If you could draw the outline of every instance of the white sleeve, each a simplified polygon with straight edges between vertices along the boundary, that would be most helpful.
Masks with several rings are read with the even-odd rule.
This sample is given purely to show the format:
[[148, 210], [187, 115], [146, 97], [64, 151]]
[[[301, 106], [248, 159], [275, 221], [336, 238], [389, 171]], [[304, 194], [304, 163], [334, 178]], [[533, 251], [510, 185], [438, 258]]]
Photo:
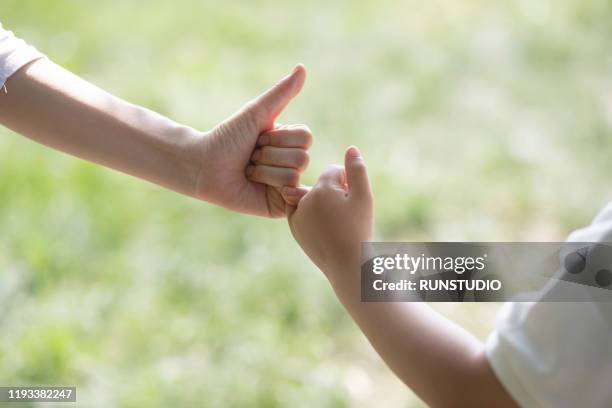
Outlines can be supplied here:
[[[523, 408], [612, 407], [612, 303], [599, 302], [564, 303], [538, 302], [534, 303], [508, 303], [504, 305], [497, 319], [496, 328], [487, 341], [486, 353], [493, 370], [503, 385]], [[612, 242], [612, 205], [609, 204], [595, 219], [591, 225], [570, 235], [568, 241], [583, 242]]]
[[4, 30], [0, 22], [0, 88], [3, 87], [7, 79], [18, 70], [25, 65], [30, 62], [44, 57], [44, 55], [18, 38], [10, 31]]

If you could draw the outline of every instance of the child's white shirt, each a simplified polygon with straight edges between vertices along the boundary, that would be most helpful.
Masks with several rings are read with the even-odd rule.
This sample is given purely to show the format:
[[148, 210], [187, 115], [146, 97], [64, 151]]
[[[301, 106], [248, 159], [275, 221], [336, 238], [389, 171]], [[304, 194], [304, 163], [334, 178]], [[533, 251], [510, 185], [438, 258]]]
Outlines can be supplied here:
[[23, 66], [33, 61], [45, 57], [41, 53], [34, 48], [15, 36], [12, 32], [4, 29], [0, 22], [0, 88], [3, 88], [7, 79]]
[[[612, 407], [612, 303], [597, 303], [579, 302], [563, 303], [539, 302], [535, 303], [506, 303], [497, 317], [497, 327], [487, 340], [486, 349], [489, 362], [500, 381], [518, 403], [524, 408], [563, 408]], [[612, 202], [596, 217], [591, 225], [571, 234], [567, 241], [578, 242], [612, 242]]]

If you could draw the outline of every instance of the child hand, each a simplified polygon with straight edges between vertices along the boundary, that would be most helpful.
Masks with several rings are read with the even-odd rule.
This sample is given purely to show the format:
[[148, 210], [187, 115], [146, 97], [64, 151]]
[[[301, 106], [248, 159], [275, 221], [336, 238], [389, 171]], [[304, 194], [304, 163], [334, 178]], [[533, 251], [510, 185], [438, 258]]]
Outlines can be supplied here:
[[310, 258], [329, 278], [333, 280], [333, 271], [345, 270], [348, 265], [358, 267], [360, 260], [360, 243], [371, 239], [373, 227], [373, 198], [364, 160], [356, 147], [350, 147], [345, 154], [345, 167], [331, 166], [323, 172], [315, 186], [307, 194], [303, 196], [296, 207], [288, 206], [288, 221], [295, 239]]
[[292, 98], [298, 94], [304, 83], [306, 74], [303, 66], [298, 65], [291, 74], [284, 78], [269, 90], [248, 104], [230, 118], [217, 126], [203, 138], [200, 148], [202, 164], [196, 182], [196, 196], [201, 199], [218, 204], [226, 208], [245, 213], [274, 217], [285, 217], [286, 204], [279, 190], [284, 186], [298, 187], [300, 174], [306, 167], [309, 159], [306, 151], [312, 143], [312, 136], [309, 129], [303, 125], [282, 126], [275, 124], [275, 120]]

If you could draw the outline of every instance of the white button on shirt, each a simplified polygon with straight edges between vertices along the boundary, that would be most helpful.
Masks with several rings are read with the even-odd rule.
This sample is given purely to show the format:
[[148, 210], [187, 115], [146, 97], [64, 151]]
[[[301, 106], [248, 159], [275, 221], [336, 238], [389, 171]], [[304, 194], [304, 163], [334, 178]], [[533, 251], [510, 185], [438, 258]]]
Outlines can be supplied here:
[[0, 22], [0, 88], [3, 87], [7, 79], [19, 69], [28, 63], [44, 56], [33, 47], [26, 44], [23, 40], [16, 38], [12, 32], [4, 29]]

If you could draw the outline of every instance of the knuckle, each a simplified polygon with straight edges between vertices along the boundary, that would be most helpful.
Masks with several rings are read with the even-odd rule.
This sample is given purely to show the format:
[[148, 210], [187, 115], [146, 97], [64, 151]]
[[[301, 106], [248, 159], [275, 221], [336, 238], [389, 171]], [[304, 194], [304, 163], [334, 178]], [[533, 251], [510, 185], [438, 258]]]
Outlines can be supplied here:
[[265, 140], [265, 147], [272, 147], [277, 145], [278, 144], [278, 140], [275, 134], [273, 133], [265, 133], [259, 138], [261, 139], [262, 137], [264, 142]]
[[270, 161], [270, 156], [272, 152], [272, 150], [269, 146], [265, 146], [261, 148], [261, 151], [258, 158], [258, 162], [262, 163], [266, 163]]
[[251, 176], [252, 179], [258, 181], [262, 180], [263, 176], [264, 176], [263, 172], [263, 168], [260, 166], [254, 166]]
[[300, 124], [296, 127], [299, 129], [301, 129], [306, 133], [311, 134], [311, 130], [308, 125], [304, 124]]
[[299, 172], [297, 170], [291, 169], [286, 172], [286, 173], [285, 179], [286, 185], [293, 186], [297, 186], [299, 182], [300, 176]]
[[271, 139], [271, 135], [268, 133], [264, 133], [258, 137], [258, 145], [263, 146], [270, 144]]
[[255, 151], [251, 156], [251, 162], [255, 164], [260, 164], [261, 160], [262, 153], [259, 149], [259, 151]]
[[296, 156], [296, 165], [298, 170], [303, 170], [308, 166], [310, 159], [309, 153], [304, 150], [299, 150]]
[[307, 148], [310, 146], [312, 139], [312, 134], [309, 128], [305, 125], [297, 125], [289, 130], [295, 140], [295, 143], [298, 143], [301, 147]]
[[298, 130], [304, 135], [312, 135], [311, 129], [307, 125], [303, 124], [301, 124], [296, 127], [297, 131]]
[[253, 112], [258, 108], [257, 100], [253, 99], [249, 101], [243, 106], [243, 109], [244, 111]]
[[302, 125], [298, 128], [299, 132], [300, 138], [302, 141], [303, 145], [307, 148], [311, 145], [313, 137], [312, 133], [309, 127], [305, 125]]

